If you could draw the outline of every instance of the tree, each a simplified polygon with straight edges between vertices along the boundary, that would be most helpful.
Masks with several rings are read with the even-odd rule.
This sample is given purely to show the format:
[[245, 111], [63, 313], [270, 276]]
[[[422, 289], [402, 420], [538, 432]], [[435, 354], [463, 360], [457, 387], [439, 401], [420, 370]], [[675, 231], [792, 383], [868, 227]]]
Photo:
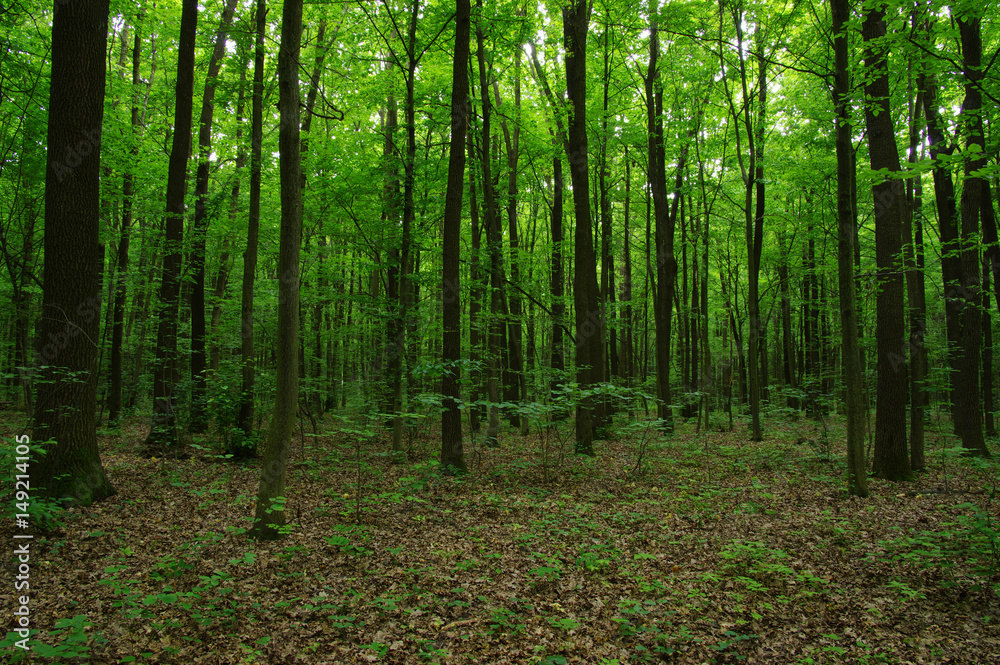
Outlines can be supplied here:
[[468, 70], [471, 11], [469, 0], [456, 0], [455, 31], [455, 46], [452, 75], [452, 87], [450, 111], [451, 131], [449, 150], [448, 177], [445, 203], [442, 278], [443, 325], [442, 359], [444, 370], [442, 381], [443, 406], [441, 463], [446, 469], [465, 470], [462, 439], [460, 389], [459, 385], [461, 349], [460, 266], [460, 229], [465, 159], [465, 135], [467, 130], [469, 77]]
[[87, 3], [56, 4], [52, 25], [52, 58], [46, 164], [43, 299], [39, 335], [42, 345], [39, 356], [41, 364], [34, 424], [34, 439], [43, 452], [31, 464], [31, 485], [49, 498], [85, 506], [115, 494], [101, 463], [95, 430], [96, 392], [98, 369], [98, 336], [101, 307], [101, 269], [104, 256], [99, 240], [101, 141], [104, 110], [107, 34], [109, 7], [107, 0], [97, 0]]
[[[593, 242], [589, 190], [588, 161], [588, 142], [586, 120], [586, 43], [591, 7], [587, 0], [573, 0], [562, 8], [564, 32], [565, 62], [567, 89], [570, 111], [565, 144], [572, 182], [575, 218], [574, 302], [575, 306], [577, 378], [580, 391], [591, 391], [604, 380], [604, 322], [601, 311], [596, 271], [596, 259]], [[594, 429], [603, 426], [604, 412], [599, 401], [585, 394], [578, 403], [576, 411], [576, 437], [575, 450], [576, 454], [593, 455]]]
[[[656, 290], [654, 294], [654, 319], [656, 330], [656, 350], [658, 417], [667, 429], [672, 427], [672, 416], [670, 374], [670, 352], [671, 318], [677, 270], [677, 263], [674, 253], [674, 217], [669, 209], [667, 200], [663, 116], [663, 92], [659, 82], [659, 48], [658, 29], [654, 18], [650, 28], [650, 51], [648, 68], [645, 81], [648, 139], [648, 178], [655, 221]], [[679, 164], [677, 179], [681, 178], [683, 164]], [[673, 203], [679, 206], [679, 196]]]
[[[254, 331], [254, 283], [257, 260], [261, 194], [261, 165], [263, 134], [262, 115], [263, 111], [264, 39], [266, 20], [266, 0], [257, 0], [255, 16], [256, 28], [251, 120], [251, 159], [250, 192], [247, 238], [247, 245], [244, 256], [241, 297], [241, 390], [236, 426], [242, 431], [245, 441], [251, 437], [253, 423], [255, 392]], [[242, 445], [228, 451], [238, 457], [252, 456], [255, 451], [252, 446]]]
[[[124, 333], [125, 302], [127, 295], [127, 284], [126, 275], [129, 259], [129, 250], [131, 233], [135, 175], [133, 169], [129, 168], [123, 177], [121, 230], [117, 253], [116, 277], [112, 321], [113, 326], [110, 365], [110, 394], [108, 395], [109, 423], [117, 423], [120, 417], [122, 406], [122, 352]], [[138, 87], [141, 82], [140, 71], [141, 49], [141, 30], [140, 26], [142, 15], [140, 12], [140, 21], [134, 28], [132, 56], [131, 133], [132, 145], [128, 153], [134, 162], [138, 155], [138, 135], [141, 128]]]
[[198, 161], [195, 190], [196, 199], [193, 232], [194, 247], [191, 253], [191, 270], [194, 280], [191, 292], [191, 371], [192, 389], [190, 429], [194, 432], [205, 432], [208, 426], [208, 417], [206, 399], [206, 364], [205, 269], [206, 235], [208, 230], [209, 216], [208, 212], [209, 160], [212, 144], [212, 133], [215, 93], [230, 24], [235, 10], [236, 0], [227, 0], [222, 12], [206, 77], [199, 123], [198, 144]]
[[890, 480], [905, 480], [910, 474], [906, 434], [906, 409], [907, 385], [904, 334], [904, 289], [903, 276], [900, 270], [902, 223], [906, 201], [890, 106], [890, 95], [885, 23], [883, 9], [873, 6], [867, 12], [863, 26], [867, 75], [865, 112], [871, 167], [880, 176], [873, 188], [876, 231], [876, 261], [878, 272], [878, 286], [876, 322], [877, 368], [876, 414], [873, 471], [876, 476]]
[[302, 27], [302, 0], [286, 0], [283, 6], [281, 36], [278, 58], [279, 96], [279, 152], [281, 184], [281, 222], [278, 270], [277, 387], [277, 393], [262, 457], [261, 479], [258, 491], [252, 537], [271, 541], [281, 537], [285, 519], [283, 501], [286, 477], [287, 457], [298, 405], [299, 261], [301, 235], [302, 203], [301, 199], [302, 175], [300, 157], [300, 90], [298, 72]]
[[835, 62], [834, 77], [834, 102], [836, 109], [837, 196], [838, 280], [841, 324], [842, 368], [846, 400], [847, 422], [848, 488], [852, 495], [863, 497], [868, 496], [867, 479], [867, 465], [864, 448], [865, 422], [865, 409], [859, 348], [857, 302], [854, 274], [853, 251], [855, 232], [853, 209], [854, 165], [850, 118], [850, 82], [848, 68], [848, 41], [847, 26], [850, 15], [850, 0], [833, 0], [831, 7]]
[[982, 44], [979, 15], [973, 14], [960, 17], [958, 23], [964, 58], [965, 94], [962, 111], [967, 154], [964, 166], [965, 177], [961, 197], [961, 241], [960, 260], [962, 281], [958, 295], [960, 299], [961, 359], [955, 394], [958, 405], [957, 429], [964, 448], [969, 454], [989, 456], [983, 433], [984, 418], [980, 387], [980, 365], [983, 340], [983, 320], [981, 307], [982, 289], [979, 245], [980, 227], [979, 221], [984, 181], [980, 174], [986, 163], [986, 146], [981, 116]]
[[197, 0], [184, 0], [182, 7], [181, 30], [176, 78], [174, 132], [169, 164], [161, 283], [159, 297], [157, 343], [154, 365], [153, 408], [150, 431], [144, 443], [148, 454], [176, 453], [179, 444], [175, 421], [175, 387], [178, 379], [177, 356], [177, 339], [181, 277], [181, 264], [187, 169], [187, 161], [191, 145], [195, 42], [198, 6]]

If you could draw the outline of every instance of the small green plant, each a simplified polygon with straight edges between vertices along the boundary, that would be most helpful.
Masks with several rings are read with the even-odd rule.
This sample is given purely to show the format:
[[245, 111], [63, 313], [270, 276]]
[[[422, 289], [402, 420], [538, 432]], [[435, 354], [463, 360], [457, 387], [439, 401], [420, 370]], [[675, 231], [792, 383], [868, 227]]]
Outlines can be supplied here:
[[575, 630], [581, 626], [580, 622], [574, 619], [567, 617], [547, 617], [546, 620], [550, 626], [557, 629], [567, 631]]
[[73, 617], [57, 620], [53, 630], [49, 631], [48, 639], [52, 644], [46, 644], [40, 641], [35, 641], [32, 646], [34, 653], [42, 657], [55, 659], [59, 662], [64, 662], [69, 659], [88, 657], [92, 645], [100, 645], [106, 642], [105, 638], [99, 632], [95, 632], [88, 636], [87, 629], [94, 627], [85, 615], [77, 615]]
[[926, 598], [926, 596], [921, 592], [912, 588], [905, 583], [897, 580], [893, 580], [886, 584], [887, 587], [896, 591], [900, 595], [912, 601]]
[[577, 564], [589, 572], [597, 572], [602, 570], [611, 564], [610, 559], [602, 558], [601, 553], [595, 552], [583, 552], [576, 559]]

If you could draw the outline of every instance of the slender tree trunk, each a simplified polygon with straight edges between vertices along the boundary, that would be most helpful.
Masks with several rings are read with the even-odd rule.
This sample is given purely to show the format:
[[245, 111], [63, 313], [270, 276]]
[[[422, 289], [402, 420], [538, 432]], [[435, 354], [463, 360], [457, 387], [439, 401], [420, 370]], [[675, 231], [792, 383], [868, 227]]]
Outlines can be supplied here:
[[[564, 290], [565, 280], [563, 249], [564, 240], [562, 223], [564, 211], [563, 195], [564, 189], [562, 165], [562, 156], [555, 151], [552, 158], [553, 174], [553, 203], [550, 215], [550, 234], [552, 246], [550, 264], [551, 325], [550, 362], [551, 372], [550, 397], [554, 403], [560, 398], [566, 369], [564, 353], [563, 330], [565, 314]], [[559, 408], [552, 412], [552, 421], [565, 419], [568, 414], [564, 409]]]
[[[603, 29], [603, 72], [601, 128], [599, 155], [598, 188], [600, 217], [601, 257], [600, 287], [601, 293], [602, 315], [608, 335], [607, 345], [605, 353], [607, 361], [604, 368], [605, 377], [619, 376], [619, 366], [615, 319], [614, 271], [611, 202], [609, 194], [608, 144], [609, 132], [608, 128], [610, 88], [611, 82], [611, 50], [609, 46], [611, 25], [609, 22]], [[606, 398], [603, 405], [610, 416], [611, 407], [610, 403]]]
[[287, 458], [296, 417], [298, 401], [299, 267], [302, 208], [301, 195], [302, 177], [300, 157], [300, 91], [298, 73], [302, 27], [302, 0], [285, 0], [282, 16], [281, 39], [278, 56], [279, 98], [279, 160], [281, 187], [281, 221], [278, 264], [278, 318], [276, 335], [277, 357], [277, 394], [263, 453], [261, 476], [251, 537], [273, 541], [283, 536], [282, 528], [285, 524], [284, 502]]
[[206, 240], [209, 221], [208, 217], [209, 157], [211, 150], [214, 101], [217, 79], [226, 50], [226, 40], [235, 9], [236, 0], [227, 0], [222, 13], [206, 78], [199, 124], [198, 147], [199, 160], [197, 168], [195, 194], [196, 198], [193, 231], [193, 248], [191, 254], [191, 271], [194, 281], [192, 285], [190, 305], [191, 311], [191, 372], [192, 390], [190, 430], [195, 433], [206, 432], [208, 425], [208, 416], [206, 398], [206, 369], [205, 264]]
[[[909, 209], [904, 217], [904, 237], [903, 256], [906, 275], [909, 326], [910, 392], [910, 470], [918, 471], [925, 467], [924, 444], [924, 419], [926, 399], [925, 386], [927, 378], [927, 354], [924, 338], [926, 323], [925, 285], [922, 271], [918, 270], [916, 263], [916, 253], [913, 237], [914, 218], [920, 215], [922, 205], [920, 180], [918, 176], [907, 181], [907, 194], [910, 202]], [[916, 164], [920, 134], [918, 122], [921, 115], [922, 101], [919, 91], [910, 108], [910, 129], [908, 162], [911, 167]]]
[[[485, 409], [481, 403], [482, 395], [482, 379], [483, 373], [481, 369], [483, 352], [481, 310], [483, 288], [480, 270], [482, 228], [480, 220], [480, 210], [476, 194], [475, 169], [469, 167], [469, 205], [472, 230], [471, 247], [471, 256], [469, 260], [470, 299], [469, 303], [470, 349], [471, 366], [469, 371], [470, 395], [469, 415], [471, 431], [476, 435], [480, 430], [481, 422], [485, 415]], [[474, 160], [474, 145], [472, 132], [467, 132], [468, 156], [470, 160]]]
[[[906, 398], [908, 393], [905, 361], [904, 304], [904, 289], [903, 276], [900, 271], [902, 222], [907, 204], [902, 179], [889, 178], [873, 186], [876, 233], [876, 260], [879, 288], [877, 298], [876, 336], [877, 350], [877, 396], [873, 472], [877, 477], [896, 481], [906, 479], [910, 473], [906, 435]], [[865, 110], [871, 167], [875, 172], [885, 168], [890, 174], [901, 171], [889, 102], [890, 95], [887, 50], [879, 41], [887, 32], [881, 8], [868, 9], [863, 26], [865, 45], [865, 66], [869, 73], [864, 93], [870, 101]]]
[[[110, 393], [108, 397], [109, 415], [109, 423], [117, 423], [121, 416], [122, 404], [122, 354], [124, 338], [124, 321], [125, 301], [127, 297], [127, 276], [134, 197], [134, 171], [129, 167], [123, 178], [121, 231], [118, 251], [114, 302], [112, 342], [110, 357]], [[138, 154], [138, 134], [141, 126], [138, 93], [138, 87], [141, 83], [140, 71], [141, 51], [141, 33], [140, 22], [137, 22], [134, 32], [132, 56], [132, 82], [131, 139], [133, 143], [129, 152], [134, 164]]]
[[983, 386], [983, 406], [985, 418], [985, 435], [993, 438], [997, 436], [994, 413], [995, 394], [994, 389], [995, 376], [993, 366], [993, 341], [991, 317], [989, 304], [990, 272], [987, 265], [983, 268], [983, 326], [984, 330], [983, 349], [982, 382]]
[[[212, 313], [210, 327], [210, 336], [213, 340], [210, 356], [209, 369], [214, 379], [217, 375], [221, 359], [221, 345], [217, 334], [223, 311], [222, 302], [227, 288], [232, 267], [231, 255], [232, 239], [227, 235], [224, 240], [214, 287]], [[236, 228], [238, 224], [240, 190], [242, 173], [246, 162], [246, 152], [243, 140], [243, 131], [245, 100], [246, 71], [250, 54], [246, 53], [241, 57], [240, 74], [240, 82], [236, 113], [236, 141], [238, 145], [233, 182], [230, 197], [229, 215], [232, 228]]]
[[492, 106], [489, 91], [487, 66], [482, 25], [477, 21], [476, 33], [478, 66], [482, 112], [481, 165], [483, 178], [484, 218], [490, 262], [490, 314], [488, 326], [487, 357], [487, 372], [488, 422], [486, 438], [487, 445], [494, 446], [498, 443], [501, 395], [501, 359], [504, 336], [504, 324], [502, 316], [502, 293], [504, 286], [502, 262], [502, 233], [497, 213], [492, 172], [491, 140]]
[[635, 373], [633, 350], [632, 275], [631, 252], [630, 210], [631, 194], [631, 164], [626, 144], [625, 151], [625, 196], [623, 216], [624, 234], [623, 250], [622, 287], [621, 299], [623, 310], [621, 325], [623, 330], [620, 367], [621, 375], [626, 380], [626, 385], [630, 385]]
[[948, 159], [954, 151], [954, 146], [946, 143], [943, 126], [938, 110], [936, 82], [932, 77], [921, 75], [918, 79], [918, 87], [923, 93], [924, 108], [927, 123], [929, 150], [934, 166], [932, 170], [941, 242], [941, 264], [942, 276], [945, 287], [945, 300], [946, 332], [948, 343], [949, 382], [952, 405], [951, 411], [954, 425], [958, 427], [957, 398], [954, 393], [954, 379], [959, 366], [958, 350], [961, 343], [960, 310], [956, 291], [961, 281], [961, 266], [958, 242], [958, 216], [955, 191]]
[[655, 220], [656, 276], [657, 291], [654, 295], [654, 319], [656, 331], [656, 350], [658, 417], [666, 429], [672, 429], [672, 419], [670, 375], [670, 343], [672, 302], [677, 270], [677, 264], [673, 252], [673, 228], [666, 193], [664, 142], [662, 118], [662, 90], [658, 81], [658, 56], [659, 47], [657, 26], [655, 22], [651, 25], [649, 66], [645, 83], [647, 101], [648, 141], [648, 171]]
[[178, 381], [177, 337], [181, 283], [181, 269], [187, 164], [188, 157], [191, 152], [195, 41], [198, 5], [197, 0], [183, 0], [175, 98], [175, 113], [173, 141], [169, 162], [162, 272], [159, 300], [156, 358], [154, 362], [153, 409], [150, 432], [144, 443], [148, 455], [176, 454], [179, 444], [175, 421], [175, 388]]
[[[518, 289], [520, 285], [520, 241], [517, 210], [518, 200], [518, 187], [517, 182], [520, 141], [520, 76], [522, 51], [518, 49], [515, 54], [514, 105], [513, 113], [515, 120], [512, 130], [508, 125], [506, 117], [501, 114], [501, 125], [504, 136], [507, 156], [508, 181], [506, 210], [508, 219], [508, 233], [510, 248], [510, 282], [508, 292], [510, 315], [508, 331], [511, 375], [516, 384], [517, 401], [523, 403], [528, 401], [526, 376], [524, 370], [522, 317], [523, 313], [522, 301]], [[527, 417], [523, 418], [516, 411], [511, 414], [511, 424], [518, 427], [522, 436], [527, 435], [529, 424]], [[493, 85], [498, 107], [501, 103], [499, 88], [494, 80]]]
[[443, 396], [441, 465], [448, 469], [464, 471], [466, 467], [463, 452], [459, 387], [461, 348], [460, 267], [460, 231], [465, 160], [464, 142], [468, 124], [468, 92], [469, 88], [468, 69], [471, 8], [468, 0], [456, 0], [456, 34], [451, 103], [451, 140], [449, 150], [449, 164], [443, 227], [444, 232], [442, 280], [443, 326], [442, 357], [445, 369], [442, 379], [442, 392]]
[[837, 175], [838, 281], [841, 325], [842, 367], [846, 398], [847, 418], [848, 488], [852, 495], [864, 497], [868, 496], [867, 479], [867, 465], [864, 448], [865, 426], [865, 409], [859, 349], [857, 303], [853, 260], [854, 226], [852, 207], [853, 168], [849, 94], [850, 84], [848, 65], [849, 51], [847, 25], [850, 15], [849, 0], [832, 0], [835, 64], [834, 95], [837, 117], [836, 135]]
[[[758, 65], [758, 104], [756, 126], [753, 130], [756, 134], [752, 147], [754, 164], [755, 206], [752, 232], [748, 233], [748, 253], [750, 257], [749, 273], [749, 299], [750, 339], [748, 343], [752, 350], [750, 359], [751, 383], [751, 438], [755, 441], [763, 440], [763, 432], [760, 420], [760, 403], [766, 379], [766, 371], [762, 371], [762, 366], [766, 367], [766, 350], [762, 353], [762, 347], [766, 341], [766, 325], [761, 322], [759, 286], [765, 207], [766, 182], [764, 176], [763, 154], [767, 103], [766, 93], [767, 89], [766, 62], [758, 25], [757, 55]], [[748, 136], [751, 130], [748, 117]]]
[[257, 258], [261, 195], [261, 159], [263, 135], [263, 101], [264, 39], [266, 24], [266, 0], [257, 0], [255, 15], [256, 28], [251, 120], [251, 164], [247, 243], [244, 255], [241, 298], [241, 391], [237, 427], [242, 430], [245, 440], [242, 445], [234, 446], [229, 452], [236, 457], [251, 457], [255, 455], [255, 446], [251, 437], [254, 418], [255, 386], [254, 311], [254, 287]]

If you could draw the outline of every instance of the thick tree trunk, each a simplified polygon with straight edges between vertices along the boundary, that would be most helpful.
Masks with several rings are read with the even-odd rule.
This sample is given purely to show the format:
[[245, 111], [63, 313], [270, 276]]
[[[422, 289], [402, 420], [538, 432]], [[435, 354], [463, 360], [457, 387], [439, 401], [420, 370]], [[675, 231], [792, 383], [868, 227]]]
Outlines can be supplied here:
[[300, 90], [298, 72], [302, 26], [302, 0], [285, 0], [282, 16], [281, 39], [278, 56], [279, 98], [280, 125], [279, 130], [279, 160], [281, 187], [281, 221], [278, 262], [278, 318], [276, 334], [277, 358], [276, 397], [262, 459], [261, 476], [251, 537], [272, 541], [282, 537], [285, 520], [284, 502], [287, 458], [298, 406], [299, 271], [302, 207], [301, 197], [302, 175], [300, 157]]
[[148, 455], [176, 454], [179, 444], [175, 421], [175, 389], [179, 376], [177, 364], [177, 338], [181, 282], [181, 269], [187, 164], [191, 147], [195, 44], [198, 4], [196, 0], [183, 0], [175, 98], [175, 113], [173, 141], [169, 162], [161, 285], [159, 298], [156, 358], [154, 362], [153, 409], [150, 432], [143, 444]]
[[[900, 271], [902, 222], [907, 204], [902, 180], [891, 177], [873, 186], [878, 284], [876, 327], [877, 361], [877, 395], [873, 472], [878, 477], [890, 480], [905, 480], [910, 473], [906, 435], [906, 415], [907, 387], [905, 343], [904, 279]], [[868, 9], [863, 26], [865, 45], [865, 66], [869, 73], [864, 94], [872, 101], [865, 106], [871, 168], [874, 172], [885, 169], [892, 175], [901, 171], [889, 102], [890, 95], [887, 50], [880, 40], [885, 36], [886, 28], [881, 8]]]
[[[593, 244], [588, 171], [588, 147], [586, 120], [586, 42], [590, 16], [589, 5], [586, 0], [572, 0], [563, 10], [565, 61], [568, 97], [570, 109], [566, 147], [572, 182], [575, 214], [575, 257], [573, 283], [576, 325], [577, 381], [581, 391], [592, 391], [596, 385], [604, 381], [604, 322], [602, 318], [596, 272], [597, 268]], [[576, 413], [576, 439], [575, 450], [576, 454], [593, 455], [594, 430], [604, 425], [605, 415], [599, 401], [584, 395], [578, 402]]]
[[466, 467], [463, 451], [459, 387], [461, 350], [460, 267], [460, 246], [463, 176], [465, 164], [465, 136], [468, 125], [468, 92], [469, 88], [468, 69], [471, 8], [468, 0], [456, 0], [456, 34], [451, 103], [451, 141], [449, 151], [449, 164], [443, 227], [444, 234], [442, 280], [443, 324], [442, 358], [445, 368], [442, 380], [443, 408], [441, 465], [447, 469], [464, 471]]
[[982, 44], [980, 28], [980, 18], [976, 17], [958, 21], [964, 59], [965, 91], [962, 121], [965, 130], [966, 148], [972, 156], [965, 159], [965, 176], [961, 197], [961, 253], [960, 257], [962, 281], [957, 294], [961, 302], [961, 350], [956, 395], [958, 403], [958, 430], [963, 446], [969, 454], [989, 456], [983, 433], [984, 421], [982, 397], [980, 393], [980, 373], [983, 338], [981, 300], [980, 224], [979, 219], [985, 180], [977, 174], [987, 165], [985, 142], [981, 117], [982, 95], [980, 88], [982, 77]]
[[98, 339], [101, 304], [101, 271], [104, 256], [99, 241], [100, 217], [100, 149], [105, 90], [107, 32], [109, 8], [107, 0], [56, 5], [52, 26], [52, 58], [46, 159], [43, 298], [39, 334], [41, 345], [37, 358], [41, 367], [32, 440], [45, 451], [32, 457], [30, 479], [31, 487], [49, 499], [87, 506], [115, 494], [102, 466], [95, 433], [96, 389], [98, 374]]

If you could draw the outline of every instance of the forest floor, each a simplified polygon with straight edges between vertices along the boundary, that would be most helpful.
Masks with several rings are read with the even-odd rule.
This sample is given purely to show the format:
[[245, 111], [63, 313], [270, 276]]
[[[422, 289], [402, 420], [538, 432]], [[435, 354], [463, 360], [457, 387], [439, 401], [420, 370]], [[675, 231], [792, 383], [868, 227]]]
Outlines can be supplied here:
[[[929, 470], [902, 484], [871, 479], [869, 499], [846, 495], [842, 422], [830, 420], [828, 437], [815, 421], [768, 418], [765, 442], [749, 443], [744, 423], [731, 432], [696, 433], [693, 424], [680, 424], [672, 435], [661, 434], [642, 424], [627, 426], [623, 414], [611, 440], [598, 443], [595, 459], [572, 456], [571, 429], [522, 436], [505, 429], [498, 450], [465, 445], [471, 472], [460, 478], [439, 475], [433, 431], [412, 431], [410, 464], [389, 465], [384, 437], [329, 417], [319, 436], [296, 433], [288, 475], [286, 513], [292, 526], [283, 541], [255, 543], [246, 537], [259, 477], [259, 464], [237, 465], [218, 456], [207, 436], [186, 460], [145, 459], [138, 454], [146, 425], [134, 423], [100, 433], [101, 457], [118, 494], [92, 507], [65, 512], [31, 544], [31, 601], [35, 656], [0, 642], [0, 661], [61, 662], [124, 663], [588, 663], [1000, 663], [1000, 514], [997, 463], [961, 458], [944, 426], [933, 426], [928, 436]], [[7, 548], [3, 606], [13, 606], [14, 559]], [[0, 536], [13, 543], [10, 521], [5, 519]]]

